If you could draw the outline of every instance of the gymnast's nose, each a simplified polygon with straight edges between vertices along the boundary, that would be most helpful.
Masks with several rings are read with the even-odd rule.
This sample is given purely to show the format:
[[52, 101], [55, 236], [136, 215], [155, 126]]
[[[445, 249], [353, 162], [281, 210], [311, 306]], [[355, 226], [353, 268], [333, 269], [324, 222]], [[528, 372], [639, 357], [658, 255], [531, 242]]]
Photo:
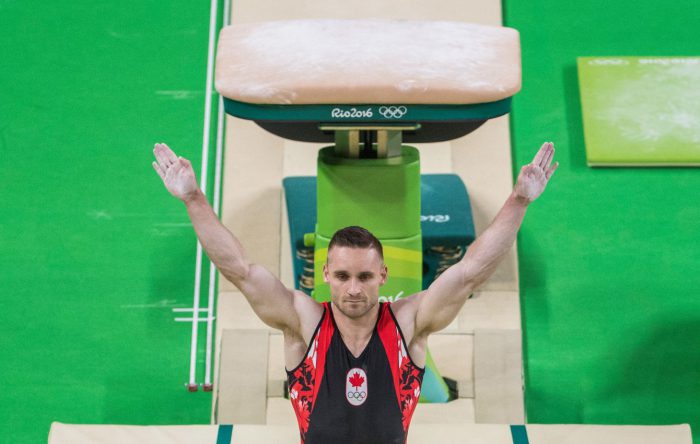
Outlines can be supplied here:
[[349, 296], [358, 296], [361, 292], [361, 287], [359, 283], [359, 280], [355, 278], [351, 278], [348, 289], [347, 291]]

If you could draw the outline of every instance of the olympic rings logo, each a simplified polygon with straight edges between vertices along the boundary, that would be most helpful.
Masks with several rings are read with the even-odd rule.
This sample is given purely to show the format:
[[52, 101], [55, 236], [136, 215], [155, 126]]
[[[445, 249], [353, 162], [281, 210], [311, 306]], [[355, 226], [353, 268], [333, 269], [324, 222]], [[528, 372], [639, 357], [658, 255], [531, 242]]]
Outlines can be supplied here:
[[347, 397], [350, 399], [363, 400], [367, 395], [365, 391], [358, 391], [354, 392], [350, 391], [348, 392], [347, 393]]
[[379, 108], [379, 112], [383, 117], [397, 119], [402, 117], [406, 114], [408, 110], [405, 106], [383, 106]]

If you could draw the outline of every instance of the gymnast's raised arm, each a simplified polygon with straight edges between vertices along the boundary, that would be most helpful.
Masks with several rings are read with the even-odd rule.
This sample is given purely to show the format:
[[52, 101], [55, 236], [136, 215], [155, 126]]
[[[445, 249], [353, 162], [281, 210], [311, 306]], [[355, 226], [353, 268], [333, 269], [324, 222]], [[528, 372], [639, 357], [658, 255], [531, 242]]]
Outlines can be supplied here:
[[491, 224], [476, 240], [469, 248], [462, 260], [448, 269], [435, 280], [428, 289], [412, 297], [413, 301], [407, 301], [407, 305], [413, 305], [415, 332], [415, 339], [421, 341], [431, 333], [441, 330], [452, 322], [469, 295], [492, 275], [499, 262], [513, 245], [529, 204], [543, 192], [551, 176], [558, 166], [558, 162], [553, 164], [554, 148], [552, 143], [547, 142], [543, 144], [531, 163], [521, 169], [513, 191]]
[[269, 326], [298, 335], [302, 334], [299, 312], [315, 311], [313, 307], [308, 307], [310, 298], [305, 296], [301, 297], [293, 290], [286, 288], [279, 279], [263, 267], [249, 262], [244, 249], [239, 241], [219, 220], [198, 185], [193, 168], [188, 160], [177, 156], [166, 144], [156, 144], [154, 148], [155, 160], [153, 166], [169, 192], [184, 203], [197, 236], [208, 256], [225, 278], [232, 282], [244, 295], [258, 317]]

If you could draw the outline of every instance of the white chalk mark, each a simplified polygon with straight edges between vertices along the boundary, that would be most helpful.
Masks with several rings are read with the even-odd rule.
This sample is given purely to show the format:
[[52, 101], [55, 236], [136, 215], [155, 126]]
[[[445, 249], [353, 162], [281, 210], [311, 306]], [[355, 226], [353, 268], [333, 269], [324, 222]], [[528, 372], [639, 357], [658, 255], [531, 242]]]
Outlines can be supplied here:
[[120, 308], [129, 308], [127, 309], [137, 308], [141, 309], [146, 308], [168, 308], [177, 303], [177, 300], [164, 299], [154, 303], [146, 304], [135, 304], [121, 305]]
[[112, 220], [113, 216], [106, 210], [91, 210], [87, 212], [87, 216], [93, 219], [98, 220]]
[[193, 90], [155, 90], [156, 95], [165, 96], [171, 99], [178, 100], [183, 100], [195, 98], [201, 92]]

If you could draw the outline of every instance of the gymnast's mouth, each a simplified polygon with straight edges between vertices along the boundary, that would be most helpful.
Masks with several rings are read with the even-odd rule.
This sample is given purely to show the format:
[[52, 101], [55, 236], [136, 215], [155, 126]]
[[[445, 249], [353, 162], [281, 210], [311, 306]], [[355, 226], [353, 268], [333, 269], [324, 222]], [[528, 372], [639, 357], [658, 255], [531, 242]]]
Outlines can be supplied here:
[[345, 302], [352, 303], [360, 303], [365, 301], [365, 298], [345, 298]]

